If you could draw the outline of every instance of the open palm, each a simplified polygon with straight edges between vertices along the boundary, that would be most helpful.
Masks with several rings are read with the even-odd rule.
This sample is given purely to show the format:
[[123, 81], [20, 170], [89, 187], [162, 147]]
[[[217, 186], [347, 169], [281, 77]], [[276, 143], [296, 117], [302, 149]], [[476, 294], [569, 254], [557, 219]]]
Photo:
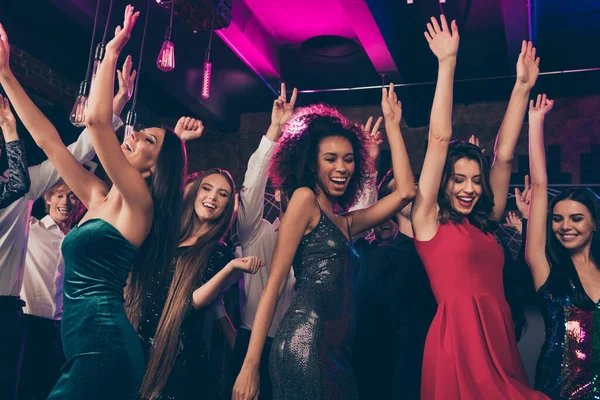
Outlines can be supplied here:
[[540, 58], [536, 56], [536, 49], [531, 42], [522, 41], [522, 48], [517, 63], [517, 81], [528, 86], [530, 89], [534, 86], [539, 74], [539, 66]]
[[431, 22], [427, 23], [427, 32], [424, 33], [431, 50], [438, 59], [440, 61], [456, 56], [459, 45], [459, 34], [455, 19], [451, 23], [451, 30], [448, 25], [445, 16], [441, 14], [440, 19], [441, 25], [435, 17], [431, 17]]
[[124, 20], [123, 27], [117, 26], [115, 30], [115, 36], [106, 46], [106, 52], [113, 52], [117, 54], [122, 50], [129, 40], [131, 36], [131, 33], [139, 15], [139, 11], [134, 13], [134, 6], [128, 5], [125, 10]]

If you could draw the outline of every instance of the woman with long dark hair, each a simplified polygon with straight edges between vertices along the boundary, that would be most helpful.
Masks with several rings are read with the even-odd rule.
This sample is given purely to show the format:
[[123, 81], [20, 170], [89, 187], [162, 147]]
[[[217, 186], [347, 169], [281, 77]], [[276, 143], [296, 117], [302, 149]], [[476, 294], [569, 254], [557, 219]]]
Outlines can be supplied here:
[[147, 368], [139, 394], [142, 399], [203, 399], [216, 398], [209, 391], [207, 350], [202, 338], [205, 311], [226, 284], [230, 275], [236, 271], [255, 273], [262, 264], [258, 257], [246, 257], [232, 260], [232, 251], [223, 241], [228, 232], [234, 218], [235, 186], [231, 176], [226, 170], [210, 169], [199, 174], [186, 190], [177, 249], [170, 260], [163, 264], [150, 264], [132, 279], [126, 294], [128, 313], [142, 340], [147, 362]]
[[123, 27], [116, 28], [115, 36], [106, 46], [106, 53], [91, 90], [85, 123], [97, 154], [113, 185], [109, 187], [101, 180], [82, 167], [63, 144], [56, 130], [28, 97], [8, 68], [9, 49], [6, 33], [0, 28], [0, 77], [2, 85], [24, 124], [68, 185], [89, 210], [78, 226], [73, 228], [64, 240], [62, 247], [65, 265], [63, 318], [61, 330], [66, 360], [62, 374], [49, 399], [135, 399], [144, 375], [143, 349], [123, 307], [123, 289], [133, 264], [134, 272], [145, 265], [134, 265], [137, 259], [168, 259], [171, 249], [168, 240], [176, 236], [185, 167], [185, 152], [181, 141], [173, 132], [159, 128], [149, 128], [132, 133], [120, 146], [111, 124], [115, 68], [119, 54], [127, 42], [139, 14], [130, 6], [126, 7]]
[[494, 234], [506, 203], [514, 151], [521, 128], [529, 94], [538, 74], [538, 62], [532, 45], [524, 42], [517, 64], [517, 78], [505, 117], [498, 133], [493, 163], [491, 168], [480, 150], [474, 143], [450, 142], [452, 131], [452, 99], [453, 81], [459, 38], [455, 20], [449, 27], [443, 14], [440, 23], [432, 17], [425, 33], [430, 48], [438, 60], [438, 79], [431, 115], [428, 146], [411, 215], [416, 247], [427, 273], [439, 307], [428, 332], [425, 346], [421, 390], [421, 398], [425, 400], [492, 399], [540, 399], [546, 396], [529, 388], [526, 375], [517, 347], [510, 308], [505, 299], [502, 277], [504, 264], [503, 251]]
[[537, 366], [535, 386], [554, 400], [589, 399], [596, 397], [600, 391], [597, 350], [597, 328], [600, 297], [600, 240], [596, 232], [600, 216], [599, 198], [591, 190], [584, 188], [574, 188], [563, 192], [554, 198], [548, 210], [546, 161], [544, 151], [543, 126], [545, 117], [552, 109], [554, 102], [540, 95], [535, 102], [530, 102], [529, 121], [531, 195], [528, 226], [526, 236], [526, 259], [531, 270], [545, 325], [546, 337]]
[[358, 268], [358, 254], [351, 244], [352, 236], [378, 225], [394, 215], [411, 201], [415, 190], [410, 165], [400, 129], [401, 109], [392, 85], [382, 90], [382, 107], [397, 185], [395, 191], [369, 208], [346, 212], [356, 201], [368, 178], [366, 137], [363, 131], [332, 107], [317, 105], [299, 109], [285, 125], [283, 134], [272, 160], [270, 176], [275, 186], [281, 189], [281, 197], [290, 199], [279, 229], [269, 277], [259, 303], [245, 360], [233, 390], [233, 399], [257, 399], [259, 390], [259, 369], [262, 350], [274, 313], [292, 264], [296, 281], [295, 297], [280, 324], [272, 344], [269, 367], [272, 381], [274, 399], [358, 399], [358, 393], [352, 369], [352, 352], [355, 324], [354, 284]]

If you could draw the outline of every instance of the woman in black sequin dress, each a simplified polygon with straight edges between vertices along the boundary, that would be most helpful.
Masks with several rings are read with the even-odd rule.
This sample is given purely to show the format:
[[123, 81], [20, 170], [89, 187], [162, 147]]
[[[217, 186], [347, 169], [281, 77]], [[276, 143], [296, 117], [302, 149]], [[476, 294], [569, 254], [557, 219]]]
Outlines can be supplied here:
[[129, 315], [143, 343], [147, 367], [139, 396], [143, 399], [207, 399], [211, 396], [207, 379], [207, 350], [203, 339], [203, 323], [205, 309], [216, 297], [234, 271], [255, 273], [262, 264], [255, 256], [232, 260], [232, 250], [221, 241], [231, 225], [234, 209], [235, 188], [233, 180], [228, 172], [216, 168], [200, 174], [196, 180], [189, 184], [184, 199], [182, 225], [179, 244], [169, 265], [157, 265], [147, 268], [147, 276], [135, 280], [139, 285], [127, 287]]
[[[233, 399], [256, 399], [258, 395], [260, 356], [276, 305], [292, 263], [297, 283], [295, 298], [280, 325], [272, 345], [270, 364], [274, 398], [287, 400], [358, 399], [358, 394], [352, 370], [351, 353], [355, 325], [354, 282], [357, 271], [358, 256], [351, 243], [351, 236], [376, 226], [395, 214], [411, 200], [414, 193], [412, 174], [399, 126], [402, 110], [391, 85], [390, 91], [383, 89], [382, 106], [392, 157], [394, 173], [398, 180], [396, 191], [369, 208], [337, 215], [353, 205], [368, 179], [368, 159], [366, 147], [370, 138], [333, 108], [319, 105], [299, 109], [284, 128], [284, 134], [273, 157], [271, 177], [276, 187], [280, 188], [282, 197], [290, 199], [279, 230], [269, 278], [259, 304], [246, 357], [233, 391]], [[283, 92], [280, 100], [286, 101]]]
[[531, 270], [545, 326], [546, 336], [537, 365], [535, 381], [535, 387], [553, 400], [600, 399], [600, 327], [600, 239], [596, 233], [600, 222], [600, 206], [598, 196], [587, 188], [572, 188], [556, 196], [548, 208], [547, 174], [543, 135], [544, 119], [553, 107], [554, 102], [539, 94], [536, 103], [530, 102], [529, 124], [531, 196], [526, 238], [526, 260]]

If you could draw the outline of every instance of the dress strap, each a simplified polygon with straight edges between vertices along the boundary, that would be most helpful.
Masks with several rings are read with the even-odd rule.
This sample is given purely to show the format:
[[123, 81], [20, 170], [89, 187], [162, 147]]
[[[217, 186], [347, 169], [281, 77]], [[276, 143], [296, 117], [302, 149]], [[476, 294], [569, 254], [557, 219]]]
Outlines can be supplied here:
[[351, 244], [352, 242], [352, 237], [350, 225], [346, 214], [344, 214], [343, 217], [345, 218], [347, 226], [348, 233], [348, 237]]

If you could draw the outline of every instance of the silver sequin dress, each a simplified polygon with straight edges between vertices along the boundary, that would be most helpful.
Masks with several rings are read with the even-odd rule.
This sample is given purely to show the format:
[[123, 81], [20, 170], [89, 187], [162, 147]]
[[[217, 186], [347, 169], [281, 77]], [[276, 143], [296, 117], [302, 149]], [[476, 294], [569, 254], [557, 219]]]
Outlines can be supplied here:
[[359, 256], [340, 229], [322, 212], [316, 228], [302, 238], [293, 261], [296, 284], [295, 298], [280, 324], [272, 345], [270, 360], [270, 373], [272, 378], [274, 399], [296, 400], [343, 399], [359, 399], [352, 368], [352, 349], [355, 327], [355, 280], [359, 266]]

